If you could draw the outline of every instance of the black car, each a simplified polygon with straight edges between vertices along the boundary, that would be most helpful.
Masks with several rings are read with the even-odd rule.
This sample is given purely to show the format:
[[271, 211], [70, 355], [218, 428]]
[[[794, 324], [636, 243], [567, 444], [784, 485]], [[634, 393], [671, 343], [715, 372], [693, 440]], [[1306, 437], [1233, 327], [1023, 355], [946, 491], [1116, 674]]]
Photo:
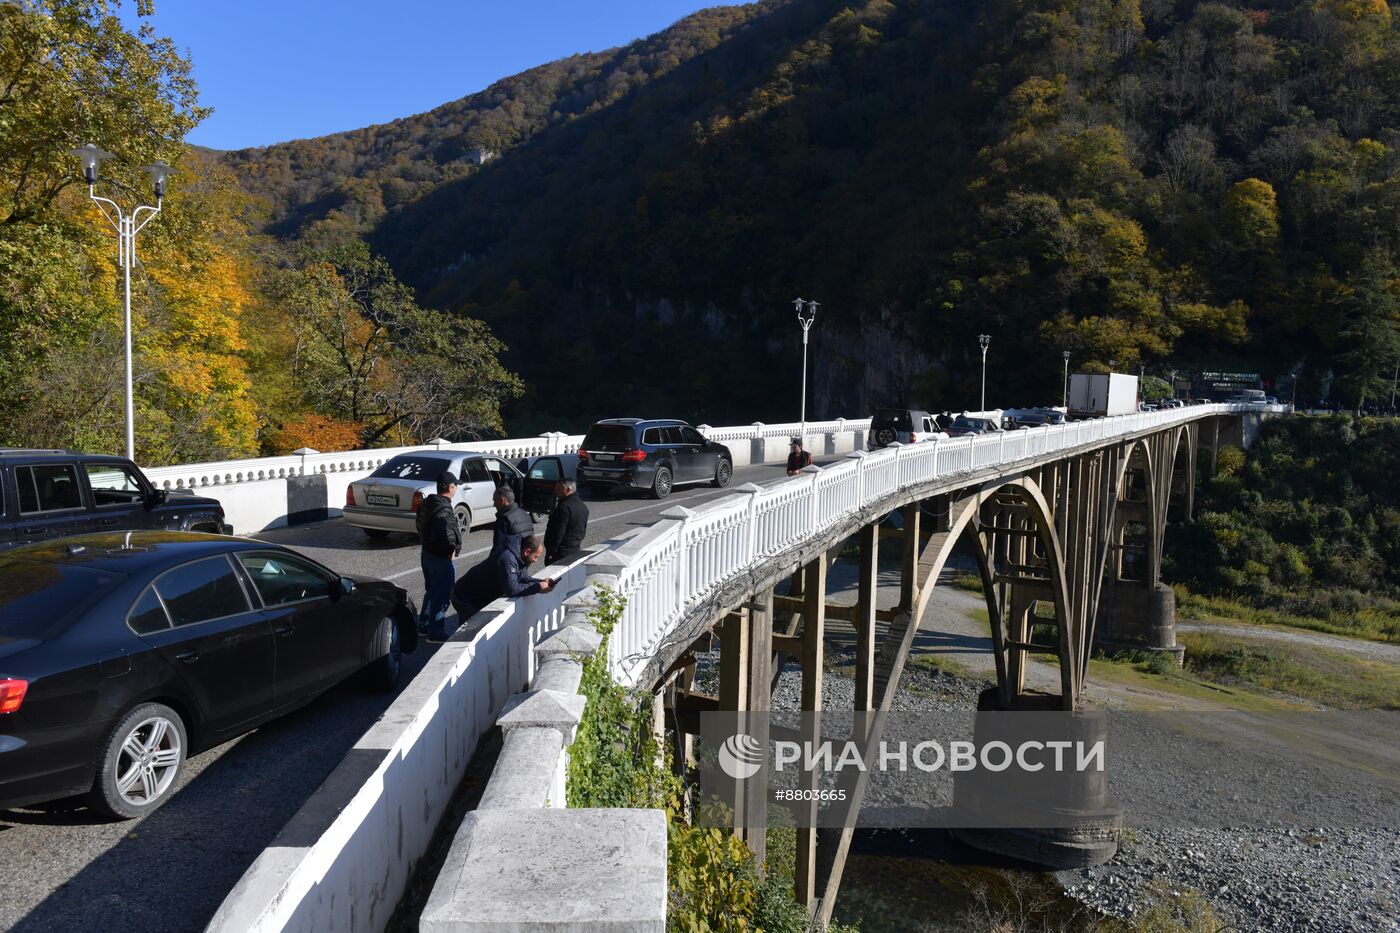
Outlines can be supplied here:
[[188, 755], [227, 740], [302, 705], [345, 678], [367, 667], [371, 685], [387, 690], [398, 680], [403, 652], [413, 650], [417, 640], [413, 605], [404, 589], [384, 581], [341, 576], [287, 548], [248, 539], [194, 533], [140, 531], [77, 536], [15, 548], [0, 556], [0, 809], [85, 794], [91, 807], [110, 816], [130, 818], [148, 813], [167, 799]]
[[717, 487], [727, 486], [732, 476], [733, 464], [731, 453], [725, 445], [708, 440], [689, 424], [680, 420], [621, 418], [596, 422], [588, 431], [578, 452], [577, 481], [595, 490], [612, 487], [648, 490], [658, 499], [665, 498], [676, 485], [707, 481]]
[[22, 544], [69, 535], [112, 530], [153, 529], [231, 533], [219, 501], [179, 491], [169, 493], [155, 488], [135, 464], [125, 458], [58, 450], [0, 449], [0, 551]]

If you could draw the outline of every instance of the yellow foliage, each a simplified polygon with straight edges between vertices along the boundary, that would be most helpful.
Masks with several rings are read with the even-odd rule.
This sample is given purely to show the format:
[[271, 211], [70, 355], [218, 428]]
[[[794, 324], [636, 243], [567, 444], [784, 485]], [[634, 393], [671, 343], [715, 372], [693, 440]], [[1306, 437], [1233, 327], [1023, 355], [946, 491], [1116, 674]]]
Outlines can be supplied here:
[[333, 452], [357, 449], [360, 445], [364, 424], [313, 413], [304, 413], [291, 418], [268, 436], [266, 447], [272, 455], [284, 455], [303, 448], [309, 448], [322, 452]]
[[1317, 0], [1316, 8], [1326, 11], [1347, 22], [1356, 22], [1373, 17], [1387, 23], [1391, 20], [1391, 13], [1387, 0]]

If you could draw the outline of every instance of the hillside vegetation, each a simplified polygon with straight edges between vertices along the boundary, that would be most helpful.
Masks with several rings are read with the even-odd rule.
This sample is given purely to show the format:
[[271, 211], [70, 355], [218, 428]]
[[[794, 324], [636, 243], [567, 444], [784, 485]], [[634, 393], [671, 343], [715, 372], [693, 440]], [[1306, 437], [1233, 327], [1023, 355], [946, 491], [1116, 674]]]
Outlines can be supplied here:
[[[1400, 495], [1394, 480], [1400, 473], [1400, 420], [1301, 416], [1268, 421], [1260, 438], [1246, 455], [1231, 447], [1221, 451], [1219, 475], [1201, 489], [1194, 521], [1168, 527], [1163, 575], [1196, 593], [1235, 601], [1196, 607], [1249, 621], [1286, 623], [1400, 642]], [[1183, 608], [1193, 611], [1189, 598]]]
[[[230, 156], [242, 177], [275, 196], [282, 224], [358, 229], [431, 304], [484, 319], [511, 349], [506, 358], [532, 390], [507, 413], [536, 428], [626, 411], [679, 413], [714, 422], [792, 417], [801, 358], [789, 301], [798, 294], [824, 303], [815, 334], [818, 414], [857, 414], [872, 405], [904, 401], [958, 408], [975, 395], [977, 332], [993, 334], [989, 381], [995, 398], [1033, 400], [1057, 394], [1061, 347], [1073, 350], [1075, 365], [1238, 365], [1270, 375], [1301, 371], [1304, 394], [1326, 388], [1350, 403], [1378, 389], [1398, 356], [1396, 260], [1400, 242], [1400, 31], [1381, 0], [1278, 0], [1245, 4], [1150, 0], [1000, 0], [974, 5], [935, 0], [775, 1], [699, 14], [633, 47], [540, 68], [458, 103], [390, 126]], [[478, 169], [459, 161], [467, 146], [499, 145], [504, 156]], [[315, 184], [265, 184], [286, 165], [305, 166]]]
[[[145, 462], [218, 458], [259, 452], [579, 428], [591, 418], [623, 414], [675, 415], [714, 424], [795, 418], [802, 356], [790, 302], [799, 295], [822, 302], [813, 337], [811, 416], [861, 415], [877, 404], [967, 407], [977, 395], [977, 333], [991, 333], [988, 396], [1017, 405], [1058, 398], [1062, 348], [1077, 367], [1233, 368], [1302, 375], [1301, 396], [1329, 394], [1351, 405], [1385, 390], [1400, 355], [1400, 28], [1382, 0], [1271, 0], [1247, 4], [1152, 0], [774, 0], [701, 12], [633, 45], [544, 65], [427, 113], [354, 132], [233, 153], [198, 151], [180, 142], [205, 116], [188, 62], [168, 40], [123, 28], [112, 0], [35, 0], [0, 6], [0, 443], [116, 449], [121, 435], [121, 309], [110, 240], [64, 150], [90, 140], [120, 156], [103, 169], [128, 202], [147, 187], [136, 166], [159, 157], [180, 167], [162, 216], [143, 232], [135, 290], [138, 450]], [[478, 166], [473, 151], [500, 153]]]

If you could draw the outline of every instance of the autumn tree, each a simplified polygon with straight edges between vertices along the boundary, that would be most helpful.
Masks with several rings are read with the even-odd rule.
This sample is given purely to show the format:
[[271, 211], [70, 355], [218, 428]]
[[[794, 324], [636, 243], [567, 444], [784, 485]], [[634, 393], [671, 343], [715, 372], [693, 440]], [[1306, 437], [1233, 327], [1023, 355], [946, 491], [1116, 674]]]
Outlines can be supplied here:
[[388, 441], [413, 444], [437, 437], [470, 438], [501, 430], [500, 403], [521, 393], [520, 381], [501, 366], [498, 357], [504, 347], [482, 322], [419, 307], [411, 290], [397, 280], [384, 259], [372, 255], [363, 241], [351, 241], [323, 249], [303, 251], [296, 266], [281, 274], [272, 288], [277, 303], [289, 314], [293, 382], [306, 409], [363, 426], [361, 442], [369, 447]]

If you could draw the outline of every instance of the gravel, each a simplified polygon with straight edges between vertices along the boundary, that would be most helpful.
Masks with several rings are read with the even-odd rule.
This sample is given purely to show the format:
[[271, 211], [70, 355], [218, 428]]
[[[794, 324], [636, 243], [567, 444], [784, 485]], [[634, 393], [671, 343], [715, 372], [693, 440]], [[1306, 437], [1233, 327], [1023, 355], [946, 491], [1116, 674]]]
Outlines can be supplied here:
[[[1069, 896], [1104, 915], [1131, 919], [1155, 893], [1199, 892], [1231, 929], [1243, 931], [1400, 931], [1400, 829], [1340, 830], [1298, 828], [1274, 830], [1169, 829], [1149, 830], [1129, 828], [1117, 857], [1103, 866], [1054, 874]], [[893, 704], [895, 710], [926, 712], [968, 712], [989, 682], [909, 663]], [[822, 689], [826, 709], [852, 709], [854, 693], [852, 679], [839, 671], [853, 663], [851, 652], [828, 645], [828, 668]], [[795, 709], [799, 706], [801, 671], [794, 663], [783, 671], [772, 699], [776, 709]]]

